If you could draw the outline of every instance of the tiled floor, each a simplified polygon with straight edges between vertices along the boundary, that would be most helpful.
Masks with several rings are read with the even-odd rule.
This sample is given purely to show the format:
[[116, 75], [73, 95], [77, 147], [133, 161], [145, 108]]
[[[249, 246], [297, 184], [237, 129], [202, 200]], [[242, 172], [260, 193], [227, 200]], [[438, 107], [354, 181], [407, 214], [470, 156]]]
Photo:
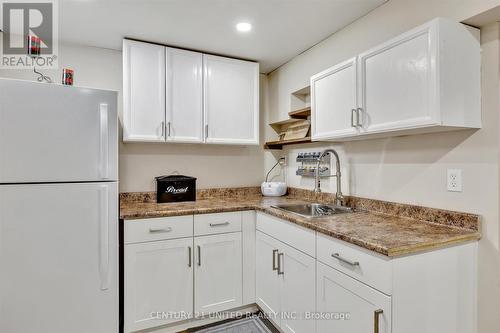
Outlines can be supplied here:
[[196, 332], [201, 333], [272, 333], [261, 320], [262, 319], [250, 317], [246, 318], [229, 322], [224, 324], [220, 324], [216, 326], [208, 328], [202, 329]]
[[[266, 319], [262, 318], [257, 312], [253, 318], [258, 322], [251, 322], [252, 317], [248, 317], [243, 319], [228, 320], [214, 324], [201, 327], [194, 328], [178, 333], [279, 333], [277, 329]], [[247, 321], [242, 323], [244, 325], [236, 325], [241, 321]]]

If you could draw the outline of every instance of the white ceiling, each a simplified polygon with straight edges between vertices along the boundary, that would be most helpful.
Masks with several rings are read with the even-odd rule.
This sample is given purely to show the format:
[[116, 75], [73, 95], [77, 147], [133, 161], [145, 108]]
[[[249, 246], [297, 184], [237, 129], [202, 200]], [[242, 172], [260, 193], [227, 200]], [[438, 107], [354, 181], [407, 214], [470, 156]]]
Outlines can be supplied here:
[[[121, 50], [122, 37], [127, 37], [224, 55], [259, 61], [261, 65], [261, 72], [268, 73], [302, 52], [385, 2], [387, 0], [59, 0], [59, 16], [60, 38], [65, 42]], [[235, 31], [235, 23], [245, 21], [252, 23], [254, 29], [249, 33], [243, 34]]]

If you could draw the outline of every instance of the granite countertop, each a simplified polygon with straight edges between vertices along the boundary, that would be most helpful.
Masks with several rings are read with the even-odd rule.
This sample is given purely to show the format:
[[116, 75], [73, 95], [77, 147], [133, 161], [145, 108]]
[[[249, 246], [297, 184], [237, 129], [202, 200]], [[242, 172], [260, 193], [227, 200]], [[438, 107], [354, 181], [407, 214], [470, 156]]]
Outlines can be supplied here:
[[126, 221], [136, 219], [196, 214], [217, 213], [234, 211], [255, 210], [263, 212], [324, 234], [356, 245], [389, 257], [404, 255], [480, 239], [479, 216], [473, 214], [456, 212], [352, 197], [348, 198], [348, 205], [358, 208], [358, 212], [315, 218], [308, 218], [271, 207], [272, 205], [316, 201], [331, 203], [334, 197], [329, 194], [316, 195], [304, 190], [291, 189], [288, 196], [275, 198], [263, 197], [253, 190], [243, 194], [239, 193], [219, 195], [199, 195], [197, 202], [189, 202], [158, 204], [152, 200], [153, 193], [139, 200], [137, 195], [121, 194], [120, 218]]

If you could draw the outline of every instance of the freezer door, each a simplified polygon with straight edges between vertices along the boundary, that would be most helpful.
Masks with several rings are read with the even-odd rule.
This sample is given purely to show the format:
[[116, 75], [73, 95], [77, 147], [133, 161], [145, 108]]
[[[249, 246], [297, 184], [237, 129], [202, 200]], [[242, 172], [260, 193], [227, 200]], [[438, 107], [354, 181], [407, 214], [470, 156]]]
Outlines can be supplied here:
[[116, 110], [117, 96], [115, 92], [84, 88], [70, 87], [7, 79], [0, 79], [0, 183], [8, 183], [117, 180], [117, 115]]
[[0, 332], [17, 333], [35, 332], [40, 333], [118, 333], [119, 319], [118, 305], [117, 248], [118, 192], [117, 183], [103, 183], [13, 185], [0, 185]]

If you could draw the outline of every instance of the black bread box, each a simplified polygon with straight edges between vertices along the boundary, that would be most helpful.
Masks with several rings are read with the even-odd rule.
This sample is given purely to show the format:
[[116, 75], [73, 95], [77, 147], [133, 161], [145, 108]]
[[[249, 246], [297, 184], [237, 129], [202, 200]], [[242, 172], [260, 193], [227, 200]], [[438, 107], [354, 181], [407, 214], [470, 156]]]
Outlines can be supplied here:
[[157, 203], [179, 202], [188, 201], [196, 201], [196, 178], [182, 175], [170, 175], [168, 176], [164, 176], [156, 177]]

